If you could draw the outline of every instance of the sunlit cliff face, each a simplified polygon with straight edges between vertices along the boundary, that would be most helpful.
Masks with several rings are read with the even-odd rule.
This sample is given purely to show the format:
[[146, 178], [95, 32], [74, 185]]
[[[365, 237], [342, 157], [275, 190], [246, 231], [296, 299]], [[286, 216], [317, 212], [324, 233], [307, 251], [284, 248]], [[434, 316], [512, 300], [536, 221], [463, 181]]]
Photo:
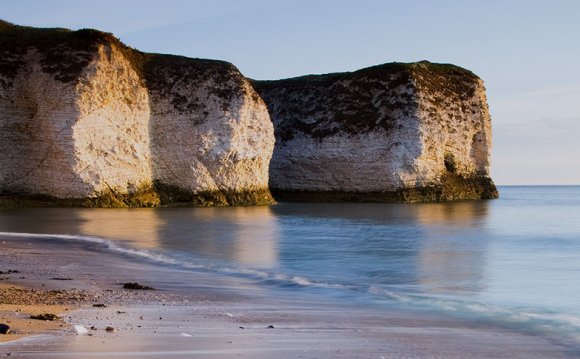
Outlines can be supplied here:
[[274, 144], [273, 128], [266, 106], [245, 77], [232, 65], [226, 62], [142, 53], [127, 47], [111, 35], [94, 30], [33, 29], [6, 24], [1, 30], [3, 50], [0, 60], [0, 147], [5, 156], [0, 159], [0, 192], [23, 197], [42, 195], [46, 198], [78, 200], [79, 204], [98, 207], [151, 206], [173, 202], [189, 202], [201, 206], [272, 204], [273, 200], [268, 189], [268, 167]]

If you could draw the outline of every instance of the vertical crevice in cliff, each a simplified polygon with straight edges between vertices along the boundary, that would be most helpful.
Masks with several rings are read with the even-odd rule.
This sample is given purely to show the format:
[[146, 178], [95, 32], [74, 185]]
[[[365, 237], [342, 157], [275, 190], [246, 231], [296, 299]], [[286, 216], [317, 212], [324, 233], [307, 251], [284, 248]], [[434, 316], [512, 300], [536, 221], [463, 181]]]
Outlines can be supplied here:
[[470, 155], [473, 160], [475, 164], [477, 173], [481, 175], [486, 175], [489, 165], [489, 159], [488, 161], [489, 153], [489, 149], [487, 143], [485, 134], [483, 132], [479, 132], [472, 136]]

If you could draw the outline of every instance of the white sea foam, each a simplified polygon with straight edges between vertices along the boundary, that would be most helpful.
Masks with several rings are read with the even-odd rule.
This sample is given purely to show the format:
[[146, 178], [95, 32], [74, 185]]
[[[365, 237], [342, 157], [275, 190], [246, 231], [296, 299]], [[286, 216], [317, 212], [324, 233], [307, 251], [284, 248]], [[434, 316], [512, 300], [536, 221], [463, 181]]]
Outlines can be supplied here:
[[418, 294], [408, 294], [395, 292], [376, 286], [368, 287], [368, 293], [377, 296], [381, 296], [417, 308], [427, 309], [431, 311], [435, 310], [441, 313], [463, 317], [471, 317], [476, 316], [480, 321], [484, 320], [491, 324], [502, 325], [510, 327], [516, 326], [533, 332], [556, 333], [560, 336], [565, 336], [575, 342], [580, 342], [580, 315], [567, 313], [543, 311], [537, 308], [522, 308], [487, 304], [434, 297]]
[[63, 234], [45, 234], [31, 233], [9, 232], [0, 232], [0, 237], [15, 238], [46, 239], [66, 240], [89, 243], [98, 244], [113, 252], [149, 260], [157, 263], [175, 265], [190, 269], [205, 269], [224, 274], [237, 275], [243, 275], [262, 280], [271, 280], [285, 284], [290, 284], [307, 287], [346, 289], [351, 289], [352, 286], [331, 283], [317, 282], [303, 276], [295, 276], [279, 273], [272, 273], [264, 270], [251, 268], [227, 266], [221, 266], [207, 263], [201, 264], [190, 261], [176, 259], [165, 254], [155, 252], [143, 249], [139, 249], [131, 248], [119, 245], [110, 240], [101, 237]]
[[157, 262], [167, 264], [179, 264], [179, 261], [162, 254], [149, 251], [124, 247], [118, 245], [109, 240], [103, 238], [91, 236], [70, 235], [62, 234], [46, 234], [28, 233], [6, 232], [0, 232], [1, 237], [23, 238], [42, 239], [46, 239], [46, 238], [62, 240], [70, 240], [74, 241], [98, 244], [102, 245], [111, 251], [115, 252], [148, 259]]

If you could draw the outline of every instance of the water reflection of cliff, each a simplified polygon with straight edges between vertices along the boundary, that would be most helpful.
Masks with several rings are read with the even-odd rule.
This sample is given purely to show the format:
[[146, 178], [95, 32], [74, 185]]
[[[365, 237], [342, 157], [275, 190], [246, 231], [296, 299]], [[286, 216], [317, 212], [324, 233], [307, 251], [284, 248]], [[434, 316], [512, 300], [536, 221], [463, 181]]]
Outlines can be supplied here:
[[78, 209], [76, 211], [81, 221], [79, 226], [80, 234], [85, 235], [132, 242], [131, 246], [148, 249], [156, 249], [159, 245], [159, 238], [158, 233], [159, 229], [164, 223], [153, 209]]
[[278, 224], [269, 207], [235, 207], [232, 208], [163, 209], [156, 211], [158, 217], [164, 224], [158, 229], [159, 243], [162, 248], [198, 253], [204, 256], [224, 260], [233, 261], [246, 266], [259, 267], [269, 267], [276, 266], [278, 262]]
[[71, 208], [55, 209], [51, 208], [25, 209], [0, 214], [0, 231], [13, 232], [80, 235], [93, 236], [127, 242], [128, 246], [136, 248], [184, 251], [194, 255], [236, 262], [244, 266], [259, 267], [275, 267], [278, 263], [278, 223], [270, 207], [206, 208], [115, 209], [79, 209]]
[[485, 261], [487, 247], [484, 224], [488, 211], [488, 201], [471, 201], [452, 203], [418, 205], [416, 219], [423, 229], [424, 235], [417, 257], [418, 282], [424, 291], [436, 293], [472, 292], [477, 293], [485, 287]]
[[277, 244], [278, 236], [277, 223], [268, 207], [239, 207], [237, 208], [173, 208], [125, 210], [90, 210], [81, 212], [82, 221], [81, 230], [83, 234], [130, 241], [132, 246], [141, 248], [180, 251], [200, 256], [235, 262], [243, 265], [257, 267], [271, 267], [277, 264], [278, 252]]
[[128, 246], [153, 250], [157, 249], [206, 258], [228, 261], [251, 267], [279, 267], [292, 273], [317, 273], [329, 282], [336, 280], [368, 280], [377, 285], [409, 285], [419, 290], [433, 293], [478, 292], [485, 286], [485, 275], [487, 240], [485, 225], [489, 202], [476, 201], [438, 204], [282, 204], [272, 207], [121, 209], [35, 209], [1, 213], [0, 226], [1, 231], [75, 234], [95, 236], [126, 241]]
[[428, 204], [421, 204], [415, 205], [416, 216], [418, 223], [426, 225], [451, 225], [459, 227], [468, 227], [475, 228], [479, 226], [485, 221], [488, 211], [488, 201], [465, 201], [461, 202], [440, 203]]
[[76, 209], [46, 208], [21, 208], [0, 213], [0, 231], [5, 232], [33, 233], [38, 234], [78, 234], [80, 219]]
[[[356, 275], [359, 266], [363, 277], [372, 276], [375, 285], [416, 286], [417, 290], [431, 293], [478, 292], [485, 286], [485, 260], [487, 247], [484, 224], [487, 216], [489, 202], [483, 201], [430, 204], [362, 204], [358, 203], [334, 204], [283, 204], [272, 209], [278, 217], [293, 218], [309, 227], [310, 233], [303, 229], [301, 233], [310, 240], [327, 241], [326, 245], [319, 243], [318, 249], [308, 256], [319, 256], [311, 261], [328, 261], [326, 268], [336, 271], [346, 270], [345, 276]], [[330, 256], [343, 257], [348, 254], [353, 258], [347, 263], [336, 263], [326, 260]], [[282, 256], [294, 257], [300, 253], [281, 253]], [[328, 226], [329, 221], [337, 221], [335, 226]], [[347, 241], [352, 248], [344, 250]], [[284, 226], [284, 232], [293, 232]], [[322, 233], [320, 228], [325, 228], [326, 233]], [[303, 249], [309, 244], [302, 244]]]

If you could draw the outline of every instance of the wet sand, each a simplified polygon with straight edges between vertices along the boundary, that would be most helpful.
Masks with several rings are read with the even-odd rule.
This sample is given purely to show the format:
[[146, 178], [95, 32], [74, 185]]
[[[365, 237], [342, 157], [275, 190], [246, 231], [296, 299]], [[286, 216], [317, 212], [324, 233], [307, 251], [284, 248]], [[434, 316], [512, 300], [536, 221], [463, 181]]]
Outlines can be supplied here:
[[[480, 326], [473, 323], [434, 316], [350, 306], [320, 299], [274, 296], [248, 281], [150, 263], [130, 256], [111, 253], [100, 247], [20, 238], [0, 238], [1, 261], [0, 271], [15, 270], [19, 272], [1, 276], [0, 307], [2, 318], [20, 334], [2, 336], [0, 354], [18, 358], [261, 358], [564, 358], [578, 357], [569, 348], [542, 338], [503, 329]], [[52, 311], [60, 315], [63, 321], [45, 322], [28, 320], [25, 315]], [[123, 282], [137, 282], [154, 287], [154, 291], [127, 290], [122, 288]], [[76, 334], [72, 329], [75, 325], [85, 327], [88, 333]]]

